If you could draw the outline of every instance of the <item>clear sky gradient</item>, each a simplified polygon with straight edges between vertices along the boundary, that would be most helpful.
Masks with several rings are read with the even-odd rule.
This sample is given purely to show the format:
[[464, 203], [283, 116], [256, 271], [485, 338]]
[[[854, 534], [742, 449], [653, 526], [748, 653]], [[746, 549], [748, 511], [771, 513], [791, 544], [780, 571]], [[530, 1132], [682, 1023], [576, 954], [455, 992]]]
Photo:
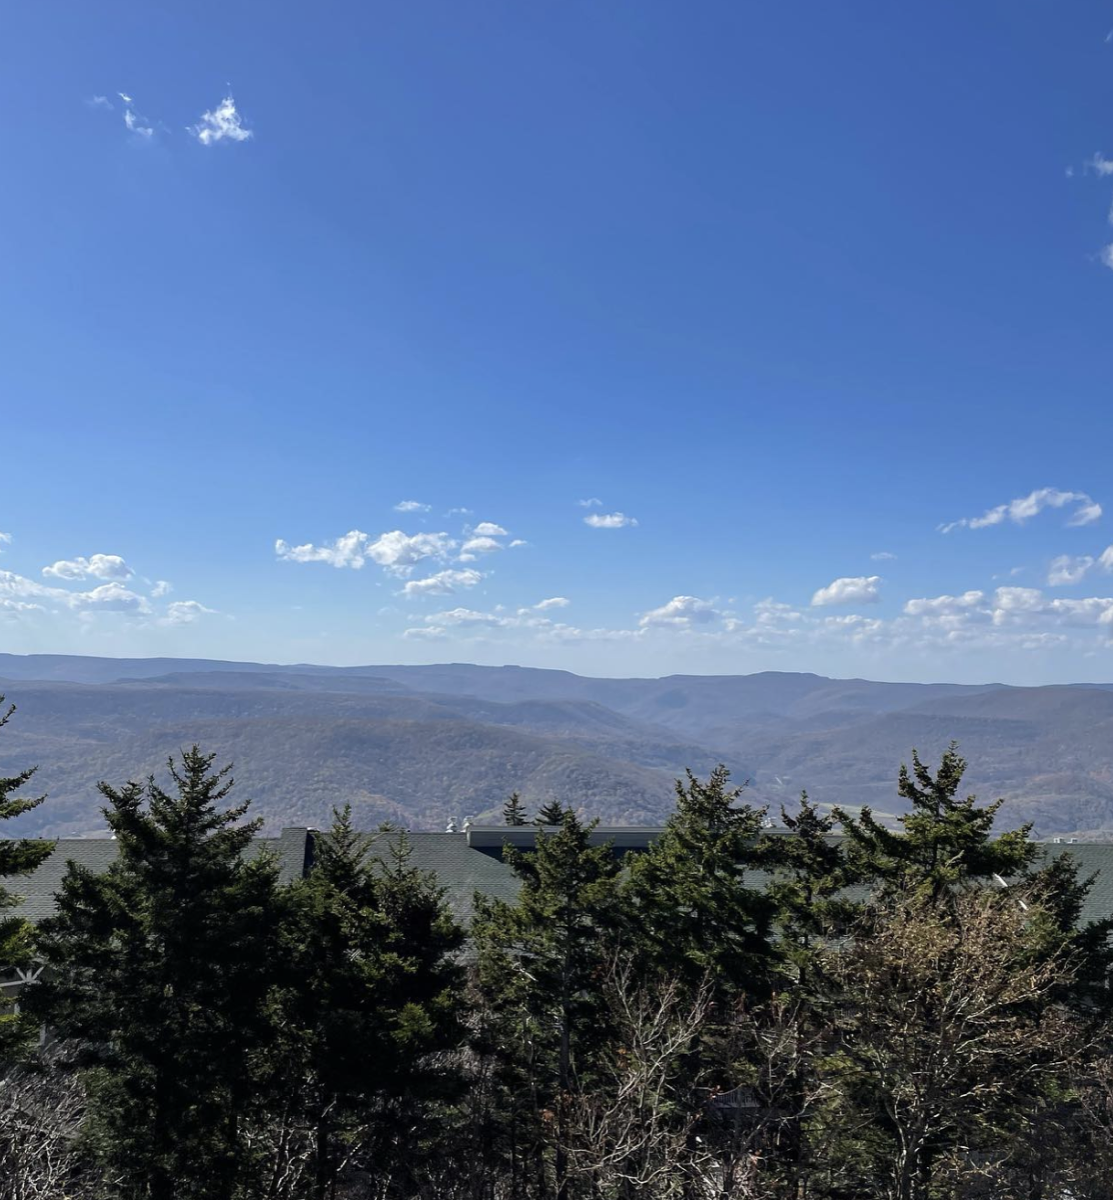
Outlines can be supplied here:
[[358, 663], [461, 660], [563, 667], [595, 675], [802, 670], [890, 679], [1113, 680], [1113, 342], [1113, 9], [1105, 2], [960, 3], [508, 2], [97, 4], [66, 0], [11, 8], [0, 53], [4, 184], [0, 192], [0, 650]]

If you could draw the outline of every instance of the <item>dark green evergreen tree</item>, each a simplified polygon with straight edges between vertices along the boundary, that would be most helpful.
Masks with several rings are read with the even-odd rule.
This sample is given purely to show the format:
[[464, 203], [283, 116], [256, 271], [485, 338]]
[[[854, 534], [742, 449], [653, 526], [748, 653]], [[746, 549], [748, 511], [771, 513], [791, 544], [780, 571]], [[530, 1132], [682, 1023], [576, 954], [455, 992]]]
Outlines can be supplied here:
[[546, 803], [537, 812], [536, 823], [544, 825], [558, 826], [562, 824], [565, 813], [570, 810], [559, 801], [554, 800]]
[[528, 824], [527, 810], [521, 801], [519, 793], [514, 790], [504, 805], [502, 814], [504, 825], [511, 827], [521, 827]]
[[453, 1098], [454, 1078], [443, 1055], [461, 1042], [462, 970], [456, 958], [463, 936], [432, 879], [410, 865], [406, 836], [383, 831], [390, 842], [385, 860], [373, 854], [372, 839], [352, 828], [350, 806], [335, 812], [331, 830], [316, 839], [315, 863], [307, 878], [293, 886], [283, 940], [289, 978], [273, 999], [272, 1016], [279, 1034], [261, 1061], [264, 1092], [271, 1100], [266, 1118], [301, 1134], [284, 1148], [310, 1159], [308, 1194], [318, 1200], [334, 1195], [345, 1163], [376, 1182], [376, 1196], [403, 1192], [432, 1148], [444, 1105]]
[[981, 805], [973, 794], [959, 799], [958, 792], [967, 765], [952, 742], [934, 775], [913, 750], [911, 771], [902, 764], [897, 793], [910, 804], [910, 810], [899, 817], [900, 830], [887, 829], [865, 806], [856, 819], [843, 809], [833, 810], [848, 839], [847, 861], [852, 873], [861, 877], [878, 896], [916, 894], [937, 904], [957, 885], [1008, 879], [1027, 872], [1040, 851], [1030, 839], [1030, 825], [994, 836], [993, 825], [1003, 800]]
[[772, 928], [775, 905], [754, 871], [764, 866], [765, 852], [759, 845], [765, 811], [739, 802], [743, 789], [729, 787], [729, 770], [719, 765], [704, 783], [689, 771], [686, 780], [676, 782], [677, 807], [660, 838], [630, 865], [630, 891], [644, 938], [646, 958], [658, 971], [698, 987], [707, 979], [719, 1000], [728, 1003], [742, 994], [763, 998], [771, 988], [773, 959]]
[[755, 851], [769, 873], [768, 894], [776, 910], [778, 976], [771, 1008], [753, 1013], [753, 1030], [768, 1043], [776, 1043], [766, 1032], [774, 1019], [785, 1033], [792, 1052], [784, 1055], [781, 1072], [755, 1072], [755, 1092], [765, 1106], [778, 1112], [777, 1154], [770, 1157], [768, 1178], [772, 1196], [812, 1195], [819, 1147], [828, 1141], [827, 1113], [816, 1097], [823, 1097], [822, 1063], [833, 1048], [825, 1034], [839, 998], [825, 967], [827, 948], [848, 929], [856, 907], [846, 896], [847, 873], [840, 839], [834, 835], [834, 819], [820, 811], [803, 792], [795, 814], [781, 808], [785, 832], [765, 833]]
[[[44, 840], [0, 840], [0, 975], [29, 965], [33, 957], [32, 928], [29, 922], [13, 911], [19, 904], [18, 892], [14, 893], [3, 887], [3, 879], [26, 875], [35, 870], [52, 852], [54, 843]], [[20, 1015], [0, 991], [0, 1066], [25, 1046], [31, 1037], [34, 1025], [26, 1015]], [[32, 778], [36, 768], [30, 768], [10, 777], [0, 777], [0, 820], [14, 819], [30, 811], [42, 803], [45, 797], [17, 797], [13, 794], [21, 790]], [[15, 711], [14, 704], [4, 710], [5, 697], [0, 694], [0, 729], [6, 725]]]
[[487, 1007], [483, 1041], [494, 1059], [501, 1087], [502, 1119], [513, 1196], [547, 1196], [550, 1178], [557, 1200], [566, 1200], [570, 1187], [566, 1154], [568, 1103], [573, 1089], [588, 1087], [598, 1059], [607, 1043], [608, 1026], [602, 980], [624, 921], [619, 885], [620, 866], [610, 845], [591, 846], [591, 825], [583, 825], [572, 810], [564, 810], [558, 829], [537, 837], [536, 849], [523, 853], [508, 847], [504, 853], [522, 888], [516, 904], [477, 896], [474, 929], [480, 987]]
[[853, 916], [854, 906], [846, 897], [848, 875], [841, 842], [835, 834], [835, 818], [821, 812], [803, 792], [795, 815], [782, 808], [782, 820], [786, 833], [765, 833], [756, 850], [756, 855], [769, 874], [768, 895], [775, 908], [780, 951], [788, 969], [789, 983], [806, 988], [816, 954]]
[[259, 822], [244, 821], [248, 805], [222, 808], [233, 784], [227, 769], [212, 771], [213, 757], [194, 747], [168, 766], [174, 787], [169, 793], [154, 781], [99, 787], [108, 804], [103, 810], [117, 844], [118, 858], [104, 874], [96, 875], [71, 863], [57, 897], [57, 914], [43, 924], [38, 947], [49, 968], [47, 982], [29, 991], [29, 1000], [61, 1037], [79, 1043], [90, 1096], [89, 1145], [103, 1172], [107, 1191], [130, 1200], [229, 1200], [246, 1163], [240, 1121], [250, 1099], [249, 1057], [264, 1036], [264, 1001], [273, 973], [277, 919], [276, 868], [270, 858], [246, 856]]

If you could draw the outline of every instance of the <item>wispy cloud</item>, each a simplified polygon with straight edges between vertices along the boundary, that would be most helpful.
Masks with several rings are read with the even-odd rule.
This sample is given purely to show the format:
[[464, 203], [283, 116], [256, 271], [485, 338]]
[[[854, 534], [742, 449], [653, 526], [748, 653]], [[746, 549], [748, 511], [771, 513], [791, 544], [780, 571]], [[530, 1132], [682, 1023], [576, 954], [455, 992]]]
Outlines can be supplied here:
[[825, 587], [818, 589], [814, 594], [811, 601], [812, 607], [860, 603], [873, 603], [879, 601], [879, 585], [881, 581], [879, 576], [841, 577]]
[[431, 505], [415, 500], [403, 500], [394, 505], [394, 510], [401, 513], [428, 513], [431, 509]]
[[1101, 152], [1095, 152], [1091, 159], [1087, 160], [1084, 166], [1085, 170], [1091, 172], [1100, 177], [1105, 177], [1113, 174], [1113, 160], [1106, 158]]
[[10, 545], [13, 539], [11, 534], [3, 532], [0, 532], [0, 547], [6, 545]]
[[90, 97], [86, 100], [86, 104], [92, 108], [100, 108], [110, 111], [114, 111], [114, 106], [110, 100], [104, 95], [95, 95]]
[[490, 536], [471, 537], [464, 542], [461, 548], [460, 561], [471, 561], [477, 555], [493, 553], [504, 549], [502, 543]]
[[637, 526], [638, 522], [635, 518], [628, 516], [621, 512], [617, 512], [609, 514], [602, 514], [592, 513], [583, 518], [585, 524], [593, 528], [610, 529]]
[[196, 125], [188, 127], [188, 131], [203, 145], [209, 146], [226, 140], [232, 142], [243, 142], [253, 137], [253, 131], [243, 126], [241, 115], [237, 110], [233, 96], [228, 93], [213, 110], [204, 112]]
[[1048, 586], [1062, 586], [1075, 584], [1081, 581], [1095, 564], [1095, 559], [1090, 555], [1079, 556], [1061, 555], [1051, 561], [1047, 580]]
[[876, 561], [891, 561], [897, 559], [897, 555], [894, 553], [886, 551], [878, 551], [880, 552], [875, 552], [870, 555], [871, 560]]
[[400, 593], [410, 598], [426, 595], [445, 595], [452, 594], [462, 588], [472, 588], [483, 580], [484, 574], [476, 569], [448, 569], [424, 578], [406, 582]]
[[173, 587], [170, 582], [163, 580], [157, 580], [154, 585], [150, 593], [153, 598], [162, 598], [169, 594], [173, 591]]
[[591, 497], [589, 498], [581, 499], [577, 501], [578, 506], [586, 508], [602, 507], [602, 500], [596, 497]]
[[158, 619], [158, 624], [169, 626], [180, 626], [194, 623], [206, 615], [215, 615], [217, 610], [206, 607], [196, 601], [188, 600], [169, 603], [165, 616]]
[[[151, 140], [154, 135], [154, 128], [147, 118], [139, 115], [133, 106], [132, 97], [120, 91], [118, 95], [125, 106], [123, 115], [124, 127], [138, 139], [144, 141]], [[112, 108], [110, 102], [107, 107]]]
[[570, 600], [562, 596], [557, 596], [544, 599], [533, 606], [536, 611], [546, 611], [551, 609], [562, 608], [569, 606]]
[[1066, 523], [1069, 526], [1081, 526], [1097, 520], [1102, 516], [1102, 507], [1085, 493], [1045, 487], [1034, 491], [1028, 495], [994, 507], [977, 517], [959, 519], [939, 526], [939, 532], [948, 533], [959, 528], [979, 529], [999, 525], [1007, 521], [1022, 525], [1045, 509], [1056, 509], [1074, 505], [1074, 511]]
[[494, 537], [503, 537], [508, 536], [508, 531], [499, 525], [491, 522], [481, 522], [471, 531], [475, 536]]

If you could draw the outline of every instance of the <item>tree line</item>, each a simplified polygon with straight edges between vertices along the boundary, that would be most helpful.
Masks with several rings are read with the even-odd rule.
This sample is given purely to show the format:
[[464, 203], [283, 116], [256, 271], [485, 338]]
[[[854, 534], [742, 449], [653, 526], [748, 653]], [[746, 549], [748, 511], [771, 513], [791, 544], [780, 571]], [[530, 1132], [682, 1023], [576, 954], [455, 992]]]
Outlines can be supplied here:
[[[1096, 1200], [1113, 1195], [1113, 1040], [1110, 1023], [1111, 922], [1080, 923], [1089, 888], [1068, 853], [1047, 860], [1027, 828], [996, 835], [998, 806], [961, 795], [964, 762], [952, 746], [934, 770], [914, 755], [897, 783], [908, 810], [894, 830], [868, 812], [824, 811], [804, 796], [775, 831], [722, 769], [677, 783], [675, 812], [648, 851], [618, 859], [574, 810], [553, 804], [537, 815], [535, 848], [504, 850], [520, 889], [514, 902], [477, 895], [471, 929], [460, 928], [435, 878], [413, 867], [404, 833], [360, 834], [340, 809], [304, 879], [280, 885], [278, 864], [253, 841], [259, 825], [231, 797], [232, 777], [195, 747], [169, 763], [168, 780], [100, 787], [117, 857], [103, 874], [69, 864], [52, 915], [33, 928], [13, 910], [19, 879], [51, 854], [49, 841], [0, 841], [1, 963], [37, 979], [0, 1013], [0, 1199], [5, 1200], [699, 1200], [924, 1200], [996, 1197], [1024, 1200]], [[23, 797], [32, 772], [0, 779], [0, 818], [17, 817], [42, 801]], [[532, 823], [516, 794], [503, 813], [508, 826]]]

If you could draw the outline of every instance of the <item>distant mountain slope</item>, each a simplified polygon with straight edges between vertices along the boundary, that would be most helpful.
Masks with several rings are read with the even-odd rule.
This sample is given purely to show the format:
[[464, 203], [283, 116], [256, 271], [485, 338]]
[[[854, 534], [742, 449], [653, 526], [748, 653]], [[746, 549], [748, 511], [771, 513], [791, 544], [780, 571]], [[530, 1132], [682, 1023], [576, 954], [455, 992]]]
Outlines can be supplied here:
[[40, 767], [37, 783], [51, 794], [49, 803], [22, 820], [15, 832], [81, 835], [101, 827], [96, 781], [122, 782], [161, 769], [168, 754], [195, 741], [235, 764], [240, 789], [272, 829], [289, 823], [327, 824], [332, 806], [351, 801], [364, 826], [390, 820], [416, 828], [441, 828], [449, 817], [494, 815], [515, 787], [532, 806], [558, 797], [627, 823], [658, 822], [671, 805], [674, 778], [689, 764], [705, 772], [718, 760], [711, 752], [662, 730], [643, 727], [596, 704], [568, 702], [502, 705], [461, 697], [366, 694], [362, 690], [325, 692], [311, 681], [272, 675], [249, 687], [190, 683], [188, 674], [181, 681], [91, 685], [0, 680], [0, 688], [19, 702], [19, 715], [0, 740], [0, 771], [36, 762]]
[[701, 773], [723, 760], [762, 803], [792, 805], [803, 787], [821, 804], [870, 805], [883, 814], [896, 814], [895, 773], [914, 745], [931, 760], [954, 738], [971, 763], [968, 782], [983, 798], [1006, 797], [1005, 822], [1032, 820], [1040, 834], [1113, 832], [1113, 689], [1103, 685], [1021, 688], [998, 685], [894, 684], [772, 672], [745, 676], [673, 676], [660, 679], [597, 679], [541, 669], [468, 665], [327, 667], [179, 660], [0, 655], [0, 688], [20, 704], [20, 716], [0, 739], [0, 771], [38, 761], [51, 801], [33, 818], [44, 831], [79, 833], [98, 827], [96, 780], [120, 780], [158, 768], [170, 751], [196, 740], [235, 761], [238, 777], [272, 828], [296, 820], [322, 824], [334, 804], [352, 800], [364, 825], [388, 818], [418, 828], [439, 828], [448, 817], [493, 815], [513, 787], [534, 804], [557, 796], [609, 821], [659, 821], [672, 805], [672, 780], [688, 766]]

